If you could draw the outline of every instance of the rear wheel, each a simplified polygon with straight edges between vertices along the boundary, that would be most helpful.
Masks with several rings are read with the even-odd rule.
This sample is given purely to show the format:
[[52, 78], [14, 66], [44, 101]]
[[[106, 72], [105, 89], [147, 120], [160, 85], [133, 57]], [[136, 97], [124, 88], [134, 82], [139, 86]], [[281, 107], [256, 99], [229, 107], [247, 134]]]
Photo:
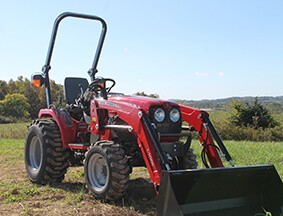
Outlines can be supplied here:
[[52, 182], [61, 182], [63, 179], [69, 165], [68, 159], [69, 155], [68, 151], [64, 149], [61, 141], [61, 137], [59, 129], [57, 125], [53, 120], [49, 119], [38, 119], [32, 123], [28, 129], [28, 132], [26, 136], [24, 154], [25, 165], [29, 178], [32, 182], [37, 183], [44, 184]]
[[111, 141], [99, 141], [94, 145], [90, 148], [86, 154], [84, 162], [84, 169], [86, 185], [90, 192], [96, 197], [107, 200], [114, 200], [119, 198], [123, 196], [128, 186], [129, 177], [130, 171], [130, 167], [123, 148], [119, 145]]

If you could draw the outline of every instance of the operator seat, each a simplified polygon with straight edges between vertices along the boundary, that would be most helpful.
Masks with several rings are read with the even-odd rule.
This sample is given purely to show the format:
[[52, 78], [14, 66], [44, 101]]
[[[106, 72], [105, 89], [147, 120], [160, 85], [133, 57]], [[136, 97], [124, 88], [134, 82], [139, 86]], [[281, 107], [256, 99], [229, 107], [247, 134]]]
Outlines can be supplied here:
[[74, 101], [79, 98], [78, 97], [81, 92], [81, 88], [82, 88], [84, 92], [89, 85], [88, 80], [84, 78], [70, 77], [66, 77], [64, 83], [64, 93], [66, 101], [68, 104], [72, 104], [76, 102]]

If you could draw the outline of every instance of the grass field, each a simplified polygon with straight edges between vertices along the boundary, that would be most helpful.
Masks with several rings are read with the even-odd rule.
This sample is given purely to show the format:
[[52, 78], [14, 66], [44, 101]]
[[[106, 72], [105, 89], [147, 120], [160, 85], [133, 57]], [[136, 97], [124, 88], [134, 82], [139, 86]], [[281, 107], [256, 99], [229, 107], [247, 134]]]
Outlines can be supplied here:
[[0, 124], [0, 139], [7, 138], [20, 139], [24, 138], [27, 131], [27, 128], [30, 124], [30, 122], [26, 123], [18, 123], [4, 124]]
[[[82, 167], [75, 167], [69, 168], [65, 179], [62, 183], [49, 186], [41, 186], [30, 183], [26, 175], [23, 158], [23, 153], [24, 139], [0, 139], [0, 162], [1, 166], [0, 173], [0, 215], [97, 215], [155, 215], [156, 201], [155, 192], [153, 186], [150, 182], [146, 170], [143, 168], [134, 169], [131, 179], [129, 189], [125, 197], [117, 202], [105, 203], [95, 199], [85, 191], [83, 169]], [[265, 164], [271, 163], [275, 165], [279, 174], [283, 179], [283, 142], [270, 143], [260, 142], [239, 142], [227, 141], [226, 145], [232, 156], [236, 165], [242, 165]], [[199, 158], [199, 154], [201, 150], [197, 141], [194, 141], [192, 145]], [[200, 169], [202, 166], [201, 160], [199, 161]]]

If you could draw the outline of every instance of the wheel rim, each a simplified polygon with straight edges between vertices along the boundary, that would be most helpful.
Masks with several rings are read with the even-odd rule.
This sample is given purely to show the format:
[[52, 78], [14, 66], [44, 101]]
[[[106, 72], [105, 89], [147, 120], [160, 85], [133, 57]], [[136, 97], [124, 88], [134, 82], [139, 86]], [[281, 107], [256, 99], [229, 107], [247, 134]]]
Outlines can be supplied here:
[[88, 170], [88, 174], [90, 183], [94, 190], [98, 191], [102, 191], [107, 184], [109, 177], [109, 168], [106, 162], [106, 161], [100, 154], [96, 153], [93, 155], [92, 155], [89, 161]]
[[37, 171], [41, 164], [41, 154], [42, 150], [38, 139], [35, 135], [31, 140], [29, 150], [29, 158], [30, 164], [32, 168], [33, 169]]

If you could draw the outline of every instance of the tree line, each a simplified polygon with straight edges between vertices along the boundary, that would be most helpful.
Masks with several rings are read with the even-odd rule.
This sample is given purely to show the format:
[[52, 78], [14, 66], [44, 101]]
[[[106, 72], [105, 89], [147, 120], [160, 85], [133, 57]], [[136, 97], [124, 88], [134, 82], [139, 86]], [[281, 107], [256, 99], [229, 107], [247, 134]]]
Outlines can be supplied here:
[[[219, 109], [223, 110], [227, 109], [228, 106], [236, 101], [240, 103], [247, 104], [251, 104], [255, 101], [255, 97], [231, 97], [229, 98], [218, 99], [206, 100], [208, 99], [200, 100], [182, 100], [174, 99], [172, 100], [178, 102], [176, 103], [181, 103], [192, 107], [196, 107], [200, 109], [215, 109], [219, 110]], [[283, 111], [283, 96], [272, 97], [270, 96], [263, 96], [259, 97], [256, 97], [258, 101], [259, 102], [263, 105], [269, 110], [273, 113], [282, 113]]]
[[[24, 119], [36, 118], [39, 110], [46, 107], [46, 101], [45, 88], [36, 88], [32, 86], [30, 80], [21, 76], [19, 76], [16, 81], [11, 79], [7, 82], [3, 80], [0, 80], [0, 123], [7, 123], [26, 120]], [[55, 83], [55, 81], [51, 80], [50, 85], [52, 89], [51, 96], [55, 100], [54, 103], [58, 103], [59, 99], [63, 97], [63, 86]]]

